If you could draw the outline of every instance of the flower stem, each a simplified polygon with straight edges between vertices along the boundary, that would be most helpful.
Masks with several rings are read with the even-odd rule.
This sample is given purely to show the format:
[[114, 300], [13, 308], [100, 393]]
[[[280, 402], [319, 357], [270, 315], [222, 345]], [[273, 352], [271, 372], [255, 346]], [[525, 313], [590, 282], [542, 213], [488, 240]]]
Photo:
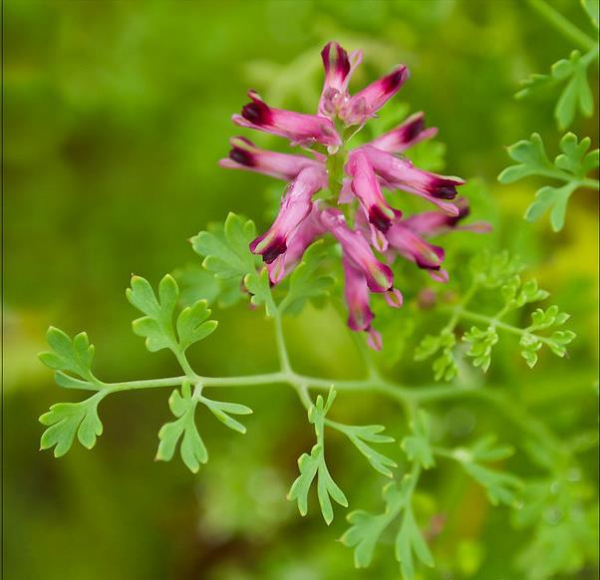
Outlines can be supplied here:
[[528, 0], [529, 5], [534, 9], [549, 23], [557, 30], [563, 34], [567, 38], [576, 44], [581, 48], [585, 50], [592, 50], [596, 45], [595, 41], [567, 19], [553, 7], [548, 4], [543, 0]]
[[281, 370], [284, 373], [291, 373], [291, 366], [284, 337], [282, 319], [281, 313], [277, 310], [274, 320], [275, 324], [275, 333], [278, 356]]

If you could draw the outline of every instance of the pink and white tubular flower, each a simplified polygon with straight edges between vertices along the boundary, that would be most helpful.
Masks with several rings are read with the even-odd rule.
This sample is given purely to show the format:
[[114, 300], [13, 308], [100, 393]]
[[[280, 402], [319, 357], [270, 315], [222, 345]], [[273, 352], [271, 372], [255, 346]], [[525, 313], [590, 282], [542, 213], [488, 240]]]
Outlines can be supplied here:
[[[351, 96], [348, 89], [353, 70], [361, 63], [362, 55], [359, 50], [349, 54], [338, 44], [330, 41], [321, 52], [325, 73], [325, 79], [316, 114], [297, 113], [269, 107], [254, 91], [248, 92], [251, 100], [233, 120], [237, 125], [283, 137], [301, 148], [300, 154], [280, 153], [259, 148], [244, 137], [233, 137], [228, 158], [219, 162], [223, 167], [253, 171], [290, 182], [282, 200], [279, 213], [269, 230], [250, 244], [251, 251], [262, 256], [272, 284], [279, 284], [300, 262], [305, 251], [317, 239], [329, 233], [341, 247], [344, 276], [344, 294], [349, 314], [348, 325], [352, 330], [367, 333], [368, 345], [377, 350], [382, 346], [381, 336], [373, 327], [374, 315], [370, 307], [371, 294], [382, 295], [390, 307], [400, 308], [403, 301], [402, 294], [395, 286], [391, 266], [398, 255], [426, 270], [436, 281], [445, 282], [449, 276], [442, 268], [445, 250], [428, 242], [427, 238], [459, 229], [482, 233], [490, 229], [485, 223], [458, 225], [470, 213], [466, 201], [457, 197], [457, 188], [465, 183], [461, 178], [430, 173], [417, 168], [401, 154], [415, 144], [436, 135], [438, 129], [425, 127], [423, 112], [413, 114], [398, 126], [366, 144], [351, 149], [342, 136], [355, 132], [396, 94], [409, 77], [407, 66], [399, 65], [392, 72]], [[387, 201], [383, 190], [400, 190], [419, 196], [439, 209], [405, 217]], [[312, 198], [320, 191], [318, 202]]]

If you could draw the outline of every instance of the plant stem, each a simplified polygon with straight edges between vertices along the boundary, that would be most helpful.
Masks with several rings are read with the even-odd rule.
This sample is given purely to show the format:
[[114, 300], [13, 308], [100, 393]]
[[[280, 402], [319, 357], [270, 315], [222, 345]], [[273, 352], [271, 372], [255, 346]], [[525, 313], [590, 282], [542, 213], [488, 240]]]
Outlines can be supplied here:
[[277, 310], [274, 318], [275, 326], [275, 333], [278, 356], [282, 373], [288, 373], [292, 372], [284, 336], [281, 313]]
[[[483, 315], [459, 308], [457, 308], [460, 317], [477, 322], [481, 322], [486, 324], [495, 328], [499, 328], [507, 332], [523, 336], [525, 335], [530, 336], [534, 336], [541, 342], [547, 344], [551, 344], [551, 341], [546, 337], [534, 334], [526, 329], [523, 329], [510, 325], [499, 320], [498, 315], [494, 317]], [[501, 314], [505, 314], [503, 311]]]
[[570, 40], [586, 51], [595, 48], [596, 44], [592, 38], [583, 32], [555, 9], [543, 0], [528, 0], [529, 5], [534, 9], [549, 23], [557, 30]]
[[600, 190], [600, 181], [596, 179], [590, 178], [586, 178], [579, 181], [580, 186], [596, 190]]

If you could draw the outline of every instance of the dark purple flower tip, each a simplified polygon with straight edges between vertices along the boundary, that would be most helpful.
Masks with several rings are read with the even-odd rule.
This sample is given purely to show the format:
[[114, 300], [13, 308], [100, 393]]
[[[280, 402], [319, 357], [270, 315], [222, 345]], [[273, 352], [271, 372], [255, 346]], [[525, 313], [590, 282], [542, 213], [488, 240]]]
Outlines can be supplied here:
[[433, 264], [429, 262], [425, 261], [418, 257], [416, 257], [415, 262], [417, 266], [421, 269], [432, 270], [437, 271], [441, 269], [441, 264]]
[[461, 183], [447, 179], [439, 178], [434, 178], [427, 188], [431, 195], [437, 199], [452, 200], [456, 197], [457, 193], [456, 186], [461, 184]]
[[408, 68], [403, 65], [398, 68], [388, 75], [382, 79], [384, 93], [393, 93], [397, 91], [401, 85], [405, 82], [408, 77]]
[[263, 261], [267, 264], [271, 264], [279, 256], [287, 250], [286, 240], [282, 236], [278, 236], [271, 239], [264, 247], [257, 251], [257, 247], [264, 241], [264, 238], [258, 238], [249, 245], [252, 252], [261, 254]]
[[415, 263], [419, 268], [434, 271], [438, 271], [441, 269], [441, 265], [444, 260], [445, 254], [444, 249], [438, 246], [431, 245], [429, 248], [430, 252], [422, 254], [417, 254], [415, 257]]
[[243, 107], [241, 115], [248, 121], [260, 126], [270, 124], [272, 115], [269, 106], [261, 100], [255, 91], [249, 91], [249, 95], [253, 102], [247, 104]]
[[455, 216], [446, 216], [446, 222], [449, 227], [454, 227], [461, 221], [470, 215], [471, 210], [467, 203], [463, 198], [457, 201], [456, 205], [459, 211], [459, 213]]
[[229, 158], [234, 161], [242, 165], [249, 167], [254, 167], [256, 164], [254, 157], [249, 151], [236, 147], [235, 147], [230, 150], [229, 154]]
[[407, 143], [413, 141], [419, 134], [425, 130], [424, 114], [423, 116], [422, 112], [419, 116], [416, 115], [412, 121], [402, 127], [402, 133], [401, 137], [403, 141]]
[[369, 210], [369, 222], [375, 226], [379, 230], [385, 233], [390, 227], [393, 221], [383, 211], [379, 206], [373, 205]]
[[322, 49], [321, 54], [326, 74], [328, 74], [331, 69], [335, 69], [338, 74], [344, 79], [349, 73], [351, 68], [347, 52], [336, 42], [330, 42]]

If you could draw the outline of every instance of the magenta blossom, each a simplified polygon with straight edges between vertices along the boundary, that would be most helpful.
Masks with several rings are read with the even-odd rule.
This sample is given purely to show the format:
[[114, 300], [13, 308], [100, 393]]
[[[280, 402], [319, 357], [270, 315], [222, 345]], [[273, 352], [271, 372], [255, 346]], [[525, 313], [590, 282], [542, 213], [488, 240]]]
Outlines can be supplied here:
[[[401, 154], [420, 141], [436, 136], [437, 129], [425, 127], [423, 112], [414, 114], [397, 127], [366, 144], [350, 149], [348, 140], [396, 94], [409, 77], [407, 66], [399, 65], [392, 72], [351, 96], [348, 89], [353, 70], [361, 63], [362, 55], [359, 51], [349, 54], [338, 44], [330, 41], [321, 53], [325, 71], [324, 84], [316, 115], [292, 112], [270, 107], [253, 91], [248, 92], [251, 100], [233, 120], [238, 125], [283, 137], [312, 155], [285, 154], [261, 149], [244, 137], [232, 138], [230, 156], [219, 163], [224, 167], [254, 171], [290, 182], [282, 200], [279, 214], [269, 230], [250, 244], [251, 251], [263, 257], [272, 285], [281, 282], [298, 264], [307, 248], [319, 237], [329, 233], [341, 245], [344, 276], [344, 294], [349, 313], [348, 324], [352, 330], [368, 333], [368, 345], [377, 350], [381, 349], [381, 336], [372, 326], [374, 315], [370, 307], [371, 294], [382, 294], [390, 307], [402, 306], [402, 293], [394, 286], [394, 275], [390, 266], [398, 255], [427, 271], [436, 281], [445, 282], [449, 276], [443, 268], [444, 250], [426, 239], [459, 228], [482, 233], [489, 230], [487, 224], [458, 225], [469, 213], [466, 201], [457, 197], [457, 188], [465, 183], [461, 178], [434, 174], [417, 168]], [[390, 205], [383, 190], [400, 190], [419, 196], [436, 206], [437, 210], [406, 217]], [[318, 202], [313, 198], [320, 191]]]

